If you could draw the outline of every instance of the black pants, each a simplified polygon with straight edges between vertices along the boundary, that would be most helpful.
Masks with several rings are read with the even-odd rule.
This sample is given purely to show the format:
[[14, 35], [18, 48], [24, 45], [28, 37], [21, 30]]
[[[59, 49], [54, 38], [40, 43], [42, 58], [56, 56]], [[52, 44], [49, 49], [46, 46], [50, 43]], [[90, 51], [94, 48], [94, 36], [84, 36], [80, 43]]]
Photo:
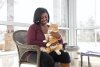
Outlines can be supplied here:
[[63, 52], [65, 51], [61, 50], [60, 49], [61, 55], [59, 55], [55, 52], [54, 51], [50, 53], [50, 54], [54, 60], [55, 62], [66, 63], [70, 63], [70, 57], [68, 52]]
[[40, 67], [54, 67], [55, 65], [53, 58], [48, 54], [44, 52], [41, 52], [40, 61]]
[[[68, 53], [61, 50], [61, 55], [57, 55], [55, 51], [54, 53], [54, 51], [49, 54], [45, 53], [46, 52], [41, 52], [40, 61], [40, 67], [54, 67], [55, 66], [55, 62], [66, 63], [70, 63], [70, 57]], [[31, 61], [36, 58], [33, 57], [36, 56], [34, 52], [31, 52], [30, 56], [28, 61]]]

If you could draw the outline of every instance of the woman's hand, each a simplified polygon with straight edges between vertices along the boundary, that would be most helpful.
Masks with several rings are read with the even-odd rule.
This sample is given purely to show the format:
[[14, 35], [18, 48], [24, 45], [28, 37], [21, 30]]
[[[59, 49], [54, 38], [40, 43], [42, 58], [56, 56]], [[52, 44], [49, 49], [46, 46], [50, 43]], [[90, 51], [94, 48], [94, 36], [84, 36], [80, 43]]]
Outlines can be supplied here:
[[50, 32], [50, 34], [58, 39], [62, 38], [61, 37], [61, 35], [57, 32]]

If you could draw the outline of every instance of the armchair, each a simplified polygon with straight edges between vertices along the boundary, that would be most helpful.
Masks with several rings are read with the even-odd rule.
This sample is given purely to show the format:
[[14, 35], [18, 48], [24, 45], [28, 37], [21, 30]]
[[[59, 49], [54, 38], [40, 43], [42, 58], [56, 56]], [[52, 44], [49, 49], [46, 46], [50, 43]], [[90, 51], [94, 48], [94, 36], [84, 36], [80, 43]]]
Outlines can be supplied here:
[[[16, 44], [18, 52], [19, 60], [19, 67], [22, 66], [20, 65], [24, 63], [25, 64], [34, 64], [38, 67], [41, 67], [39, 66], [40, 60], [40, 52], [41, 54], [40, 49], [38, 46], [34, 45], [28, 45], [26, 42], [26, 40], [27, 30], [18, 30], [14, 32], [13, 35], [13, 39]], [[24, 54], [29, 51], [36, 51], [37, 53], [36, 57], [35, 55], [36, 59], [33, 60], [33, 63], [28, 62], [26, 59], [25, 57], [24, 59]], [[63, 48], [65, 51], [65, 46], [68, 44], [66, 43], [63, 44]], [[60, 67], [58, 64], [60, 63], [56, 63], [55, 65], [56, 67]]]
[[[41, 67], [39, 65], [40, 60], [39, 62], [40, 58], [40, 50], [38, 46], [34, 45], [27, 45], [26, 41], [26, 37], [27, 31], [25, 30], [17, 30], [19, 31], [15, 31], [13, 34], [13, 39], [16, 44], [18, 52], [19, 60], [19, 67], [22, 65], [20, 64], [33, 64], [37, 66], [37, 67]], [[34, 59], [32, 63], [28, 62], [26, 59], [25, 57], [24, 59], [24, 54], [29, 51], [36, 51], [37, 53], [36, 57], [35, 55], [36, 59]]]

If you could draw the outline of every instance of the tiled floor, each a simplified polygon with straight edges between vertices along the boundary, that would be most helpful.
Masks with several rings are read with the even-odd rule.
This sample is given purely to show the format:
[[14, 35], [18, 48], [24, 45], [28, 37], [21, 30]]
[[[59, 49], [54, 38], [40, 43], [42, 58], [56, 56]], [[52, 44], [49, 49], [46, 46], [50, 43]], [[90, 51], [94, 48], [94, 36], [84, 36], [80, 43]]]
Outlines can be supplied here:
[[[18, 57], [17, 52], [13, 51], [14, 52], [0, 52], [0, 67], [18, 67]], [[92, 67], [100, 67], [100, 61], [99, 63], [100, 59], [100, 58], [96, 58], [92, 57], [91, 58]], [[87, 57], [84, 57], [84, 61], [83, 64], [84, 66], [82, 67], [88, 67], [87, 64]], [[33, 65], [24, 64], [22, 65], [20, 66], [22, 67], [37, 67]], [[72, 62], [71, 64], [71, 67], [76, 67], [75, 64], [74, 66]], [[78, 59], [79, 65], [78, 67], [80, 67], [80, 59]]]

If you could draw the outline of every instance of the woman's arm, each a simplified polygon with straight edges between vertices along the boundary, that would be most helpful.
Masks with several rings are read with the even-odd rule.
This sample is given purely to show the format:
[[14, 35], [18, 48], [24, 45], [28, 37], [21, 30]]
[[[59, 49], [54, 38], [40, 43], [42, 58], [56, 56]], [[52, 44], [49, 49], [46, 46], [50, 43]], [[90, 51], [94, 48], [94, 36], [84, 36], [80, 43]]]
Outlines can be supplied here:
[[45, 46], [46, 43], [43, 42], [40, 36], [41, 41], [40, 39], [39, 41], [38, 35], [39, 36], [37, 32], [37, 28], [36, 25], [31, 25], [28, 30], [27, 36], [27, 40], [28, 44], [33, 45], [37, 45], [41, 47], [41, 46]]

